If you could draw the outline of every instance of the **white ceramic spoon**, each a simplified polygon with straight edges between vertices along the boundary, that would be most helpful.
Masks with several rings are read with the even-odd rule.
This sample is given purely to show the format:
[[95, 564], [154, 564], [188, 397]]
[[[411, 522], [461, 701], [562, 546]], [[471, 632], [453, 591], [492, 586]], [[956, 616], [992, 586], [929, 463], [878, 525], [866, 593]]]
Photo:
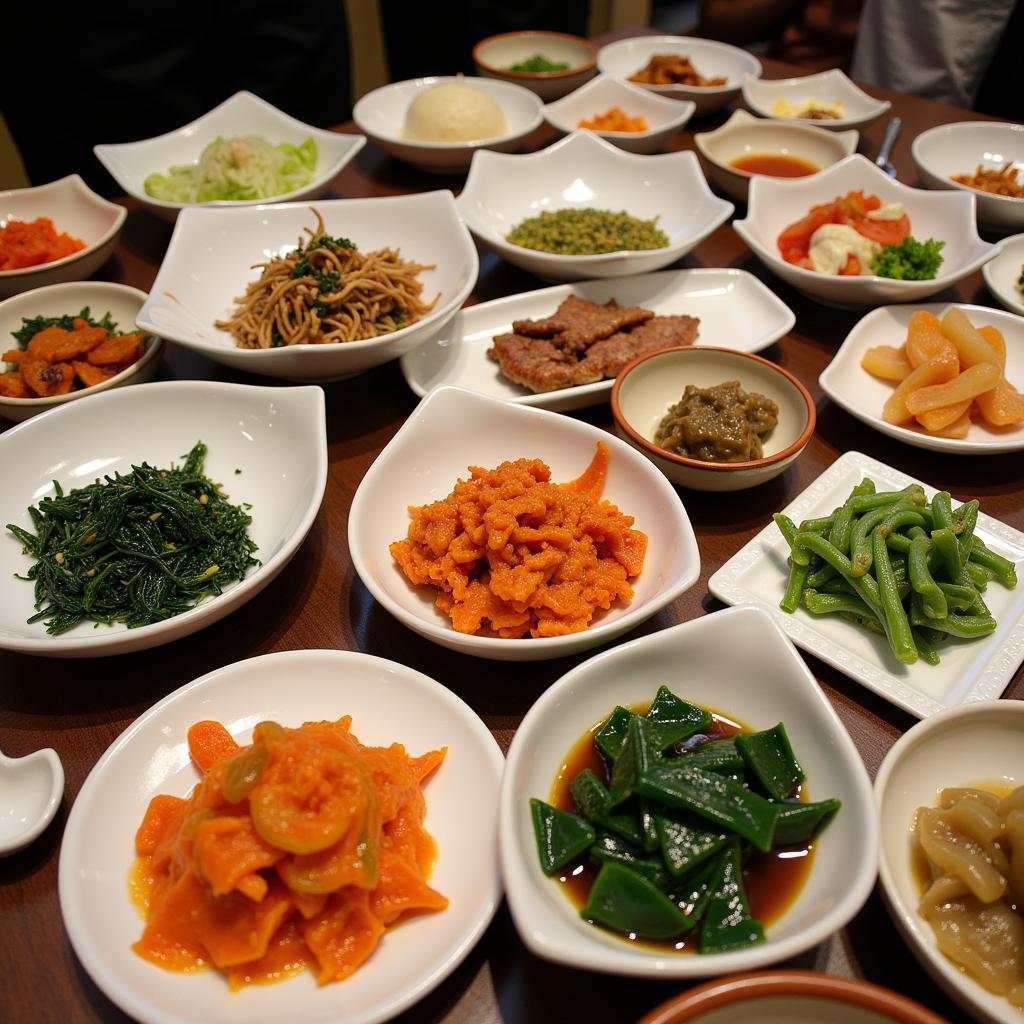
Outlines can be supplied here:
[[13, 854], [31, 843], [42, 833], [53, 818], [61, 801], [64, 788], [64, 773], [60, 759], [52, 748], [45, 748], [19, 758], [11, 758], [0, 752], [0, 857]]

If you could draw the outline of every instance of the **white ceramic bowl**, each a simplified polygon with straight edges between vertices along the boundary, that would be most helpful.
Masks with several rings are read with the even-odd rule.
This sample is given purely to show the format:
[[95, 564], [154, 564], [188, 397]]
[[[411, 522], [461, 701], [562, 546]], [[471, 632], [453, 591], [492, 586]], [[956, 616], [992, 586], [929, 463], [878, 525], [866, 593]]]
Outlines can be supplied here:
[[388, 153], [423, 170], [456, 173], [468, 168], [475, 152], [482, 149], [491, 149], [502, 152], [514, 152], [521, 148], [526, 137], [542, 123], [541, 102], [535, 94], [521, 85], [489, 78], [467, 78], [466, 84], [485, 92], [499, 105], [505, 117], [506, 131], [498, 137], [467, 142], [428, 142], [406, 139], [404, 133], [406, 111], [415, 98], [436, 85], [457, 80], [456, 76], [432, 76], [385, 85], [363, 96], [354, 106], [353, 117], [360, 129]]
[[[98, 319], [109, 311], [121, 334], [135, 331], [137, 316], [147, 296], [144, 292], [126, 285], [102, 281], [90, 282], [84, 281], [52, 285], [15, 296], [0, 303], [0, 353], [18, 347], [11, 334], [22, 327], [23, 317], [76, 315], [85, 307], [89, 307], [93, 317]], [[143, 353], [136, 362], [107, 381], [51, 398], [11, 398], [0, 396], [0, 416], [13, 421], [21, 421], [46, 410], [70, 403], [81, 398], [130, 384], [137, 384], [151, 380], [158, 370], [163, 342], [158, 336], [150, 335], [143, 343]], [[0, 370], [7, 365], [0, 358]]]
[[941, 953], [931, 926], [916, 913], [921, 894], [913, 869], [912, 830], [917, 807], [935, 805], [940, 789], [981, 784], [1024, 785], [1024, 703], [1017, 700], [999, 700], [971, 704], [948, 710], [914, 726], [896, 741], [882, 762], [874, 784], [881, 833], [880, 880], [892, 917], [914, 955], [948, 994], [966, 1008], [975, 1020], [1009, 1024], [1019, 1022], [1021, 1014], [1006, 1001], [986, 990]]
[[[697, 580], [700, 559], [688, 515], [675, 492], [656, 468], [624, 442], [590, 424], [547, 411], [493, 399], [451, 386], [433, 390], [418, 406], [365, 474], [353, 498], [348, 520], [349, 547], [356, 572], [373, 597], [398, 620], [422, 636], [451, 649], [480, 657], [515, 661], [547, 659], [577, 653], [617, 637], [671, 603]], [[603, 496], [635, 519], [635, 528], [648, 534], [649, 543], [643, 571], [631, 581], [634, 599], [597, 615], [587, 630], [558, 637], [512, 640], [459, 633], [434, 605], [435, 589], [411, 585], [389, 553], [389, 544], [408, 536], [409, 507], [443, 499], [459, 479], [467, 479], [469, 466], [494, 467], [507, 460], [537, 457], [549, 465], [554, 481], [574, 480], [592, 460], [598, 440], [608, 445], [611, 455]]]
[[316, 202], [329, 234], [349, 237], [364, 254], [385, 247], [401, 249], [402, 258], [436, 266], [419, 274], [426, 302], [439, 294], [435, 307], [419, 321], [379, 338], [342, 343], [293, 345], [266, 349], [239, 349], [228, 332], [216, 329], [214, 322], [231, 316], [236, 299], [260, 273], [252, 264], [291, 251], [306, 229], [316, 225], [313, 208], [305, 204], [283, 204], [243, 210], [186, 210], [179, 219], [150, 295], [139, 314], [139, 324], [213, 360], [247, 372], [305, 382], [330, 380], [355, 374], [406, 353], [437, 331], [455, 314], [475, 285], [478, 269], [477, 251], [457, 214], [450, 191], [401, 196]]
[[60, 805], [64, 790], [64, 771], [59, 757], [53, 748], [43, 748], [21, 757], [9, 757], [0, 752], [0, 830], [0, 857], [11, 855], [26, 847], [42, 834], [54, 817]]
[[925, 184], [934, 189], [956, 189], [969, 192], [976, 197], [978, 222], [997, 231], [1010, 232], [1024, 230], [1024, 199], [997, 195], [970, 187], [951, 180], [952, 175], [972, 174], [980, 164], [987, 170], [998, 170], [1009, 162], [1016, 168], [1019, 180], [1024, 180], [1024, 125], [991, 121], [975, 121], [938, 125], [916, 136], [911, 147], [912, 155]]
[[[109, 998], [134, 1019], [147, 1024], [191, 1024], [200, 1020], [263, 1024], [300, 1020], [309, 1024], [374, 1024], [392, 1019], [446, 978], [474, 947], [499, 905], [501, 890], [496, 861], [496, 800], [502, 767], [501, 752], [482, 720], [459, 698], [433, 679], [394, 662], [353, 652], [306, 650], [273, 654], [228, 665], [182, 687], [152, 707], [119, 736], [94, 767], [78, 795], [65, 828], [59, 868], [60, 909], [72, 944], [86, 971]], [[212, 970], [186, 974], [164, 971], [134, 954], [130, 946], [142, 934], [143, 922], [129, 899], [127, 878], [134, 856], [134, 834], [152, 796], [162, 792], [184, 797], [200, 778], [188, 755], [186, 731], [196, 720], [217, 719], [243, 744], [258, 721], [270, 719], [292, 727], [307, 721], [335, 720], [345, 714], [353, 715], [353, 733], [364, 743], [379, 746], [401, 741], [413, 755], [447, 745], [446, 760], [424, 784], [427, 812], [425, 826], [437, 842], [437, 861], [430, 883], [451, 900], [445, 911], [411, 917], [386, 933], [368, 961], [345, 982], [318, 987], [311, 971], [272, 985], [257, 985], [232, 993], [221, 975]]]
[[1016, 285], [1024, 274], [1024, 233], [1003, 239], [997, 254], [982, 267], [982, 273], [986, 284], [991, 292], [1002, 305], [1016, 314], [1024, 316], [1024, 292]]
[[[704, 491], [726, 492], [753, 487], [779, 476], [798, 458], [814, 432], [816, 417], [813, 399], [800, 381], [787, 370], [756, 355], [719, 348], [695, 347], [669, 349], [641, 356], [622, 370], [612, 387], [611, 404], [618, 434], [640, 451], [676, 485]], [[668, 409], [681, 398], [687, 385], [707, 388], [737, 379], [744, 390], [771, 398], [779, 408], [778, 424], [764, 441], [764, 453], [761, 459], [736, 463], [710, 463], [669, 452], [653, 443], [659, 426]]]
[[641, 85], [647, 89], [677, 99], [687, 99], [696, 103], [696, 116], [703, 116], [724, 107], [739, 92], [745, 75], [760, 76], [762, 68], [756, 57], [746, 51], [731, 45], [706, 39], [666, 35], [633, 37], [608, 44], [598, 51], [598, 67], [601, 72], [625, 80], [645, 67], [654, 55], [675, 54], [689, 57], [698, 73], [707, 78], [722, 76], [727, 80], [724, 85], [712, 87], [694, 87], [682, 85]]
[[807, 123], [771, 121], [757, 118], [742, 110], [736, 110], [728, 120], [714, 131], [696, 134], [693, 142], [710, 167], [710, 180], [736, 199], [746, 203], [751, 179], [759, 175], [732, 166], [733, 160], [762, 155], [783, 155], [805, 161], [822, 170], [856, 151], [859, 135], [857, 131], [826, 132]]
[[[914, 189], [894, 180], [860, 154], [854, 154], [809, 178], [786, 180], [759, 176], [752, 179], [747, 217], [733, 222], [733, 227], [758, 258], [788, 284], [822, 303], [848, 308], [872, 307], [891, 302], [919, 301], [951, 285], [976, 270], [995, 253], [997, 248], [979, 239], [975, 219], [975, 196], [966, 192], [942, 192]], [[879, 196], [883, 203], [902, 202], [911, 223], [911, 234], [920, 241], [934, 238], [945, 242], [939, 275], [934, 280], [918, 281], [899, 280], [870, 276], [847, 277], [822, 274], [787, 263], [778, 251], [777, 238], [786, 227], [805, 216], [812, 206], [831, 201], [855, 189]]]
[[[781, 80], [766, 80], [756, 76], [744, 76], [742, 93], [744, 102], [753, 111], [763, 117], [816, 125], [835, 131], [865, 127], [891, 108], [891, 102], [878, 100], [861, 90], [838, 68], [819, 73]], [[772, 109], [781, 100], [795, 107], [812, 101], [829, 104], [841, 103], [844, 116], [836, 119], [811, 122], [800, 118], [794, 119], [773, 113]]]
[[[573, 280], [590, 277], [620, 277], [664, 268], [694, 248], [733, 213], [734, 206], [712, 194], [692, 151], [644, 157], [627, 153], [588, 132], [575, 132], [543, 151], [518, 157], [484, 152], [475, 155], [466, 184], [456, 203], [460, 215], [473, 234], [511, 263], [548, 280]], [[657, 218], [657, 227], [668, 236], [669, 246], [659, 249], [576, 256], [543, 252], [508, 243], [505, 237], [519, 222], [544, 212], [568, 208], [591, 208], [626, 213], [644, 220]]]
[[179, 463], [199, 439], [209, 446], [204, 472], [212, 480], [223, 481], [232, 502], [252, 504], [249, 534], [259, 547], [255, 554], [262, 564], [251, 569], [242, 581], [226, 586], [223, 593], [169, 619], [128, 630], [122, 623], [108, 626], [85, 622], [58, 636], [49, 636], [43, 623], [26, 624], [33, 611], [33, 584], [14, 578], [33, 563], [8, 531], [0, 537], [0, 649], [54, 657], [97, 657], [145, 649], [187, 636], [227, 615], [254, 596], [276, 577], [295, 553], [316, 517], [326, 484], [327, 462], [324, 395], [320, 388], [273, 388], [213, 382], [175, 381], [141, 385], [87, 397], [15, 427], [0, 436], [0, 459], [5, 467], [5, 483], [0, 492], [0, 521], [33, 530], [27, 508], [52, 492], [55, 478], [66, 490], [87, 485], [102, 475], [125, 471], [144, 460], [157, 467]]
[[40, 217], [50, 217], [58, 234], [65, 233], [86, 243], [83, 249], [57, 260], [31, 267], [13, 270], [0, 270], [0, 297], [61, 282], [76, 281], [88, 277], [107, 261], [117, 242], [127, 214], [126, 209], [99, 196], [88, 187], [79, 175], [73, 174], [41, 186], [0, 191], [0, 226], [11, 220], [34, 221]]
[[[877, 378], [862, 367], [861, 362], [867, 350], [878, 345], [889, 345], [897, 348], [905, 342], [910, 318], [918, 309], [928, 310], [940, 318], [952, 306], [944, 303], [919, 306], [884, 306], [870, 311], [855, 325], [819, 378], [821, 388], [831, 399], [852, 415], [882, 433], [916, 447], [951, 453], [986, 454], [1024, 450], [1024, 426], [990, 429], [981, 420], [973, 420], [965, 439], [934, 437], [920, 429], [887, 423], [882, 417], [882, 407], [895, 389], [895, 385]], [[997, 327], [1004, 335], [1007, 350], [1006, 377], [1009, 382], [1024, 389], [1024, 317], [983, 306], [956, 304], [976, 326], [987, 324]]]
[[[318, 198], [326, 193], [331, 182], [365, 144], [365, 137], [330, 132], [296, 120], [252, 93], [240, 91], [194, 121], [164, 135], [129, 143], [96, 145], [93, 152], [124, 191], [165, 218], [173, 220], [179, 211], [190, 206], [223, 207], [255, 206], [261, 203]], [[283, 143], [300, 144], [312, 136], [318, 148], [318, 162], [311, 184], [287, 193], [260, 200], [220, 200], [202, 204], [183, 204], [156, 199], [145, 192], [144, 181], [152, 173], [166, 174], [170, 167], [196, 163], [207, 145], [219, 137], [226, 139], [243, 135], [259, 135], [272, 145]]]
[[[827, 939], [850, 920], [868, 897], [876, 875], [878, 831], [868, 776], [858, 752], [806, 665], [766, 613], [753, 609], [735, 609], [711, 614], [615, 647], [572, 669], [542, 694], [521, 722], [508, 752], [499, 809], [501, 863], [509, 907], [522, 940], [534, 954], [564, 965], [612, 974], [669, 979], [690, 979], [754, 969], [798, 954]], [[806, 884], [785, 914], [767, 929], [767, 942], [736, 952], [707, 955], [673, 955], [629, 943], [586, 923], [560, 890], [557, 880], [545, 877], [539, 865], [529, 806], [530, 797], [547, 798], [567, 754], [585, 733], [606, 718], [616, 706], [649, 702], [662, 684], [682, 698], [736, 718], [757, 731], [783, 721], [808, 780], [809, 799], [840, 798], [843, 807], [815, 841], [815, 858]]]
[[614, 131], [595, 131], [598, 136], [631, 153], [649, 154], [664, 148], [667, 144], [687, 123], [696, 108], [692, 101], [677, 101], [661, 97], [642, 87], [605, 75], [601, 75], [558, 101], [546, 104], [543, 109], [544, 117], [552, 127], [565, 134], [585, 130], [579, 127], [581, 119], [590, 119], [616, 106], [630, 117], [643, 117], [649, 127], [644, 131], [636, 132]]
[[[528, 30], [503, 33], [486, 37], [473, 47], [472, 56], [477, 71], [481, 76], [509, 81], [527, 88], [545, 102], [557, 99], [580, 87], [596, 74], [596, 46], [582, 37], [554, 31]], [[562, 71], [546, 72], [513, 71], [510, 66], [524, 61], [540, 53], [552, 62], [568, 64], [568, 68]]]

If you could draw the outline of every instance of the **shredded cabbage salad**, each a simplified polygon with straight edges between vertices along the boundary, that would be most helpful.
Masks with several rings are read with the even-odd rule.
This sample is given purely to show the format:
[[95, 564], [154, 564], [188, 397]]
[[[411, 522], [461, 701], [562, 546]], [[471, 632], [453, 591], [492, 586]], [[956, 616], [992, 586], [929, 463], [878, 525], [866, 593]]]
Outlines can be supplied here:
[[224, 139], [219, 137], [207, 146], [196, 164], [172, 166], [167, 174], [154, 173], [147, 177], [144, 184], [146, 194], [158, 199], [178, 203], [200, 203], [218, 200], [253, 200], [275, 197], [305, 186], [313, 180], [318, 158], [318, 150], [312, 136], [298, 146], [283, 142], [275, 147], [258, 134]]

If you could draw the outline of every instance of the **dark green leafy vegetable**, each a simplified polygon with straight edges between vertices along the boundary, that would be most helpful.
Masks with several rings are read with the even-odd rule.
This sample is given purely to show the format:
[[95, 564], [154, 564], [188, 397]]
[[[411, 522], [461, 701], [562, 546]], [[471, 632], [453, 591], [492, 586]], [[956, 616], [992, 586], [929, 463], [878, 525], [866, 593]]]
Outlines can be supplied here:
[[804, 779], [805, 775], [795, 756], [784, 726], [781, 722], [771, 729], [749, 734], [740, 733], [735, 738], [735, 746], [753, 775], [770, 798], [779, 802], [790, 796]]
[[660, 760], [660, 752], [652, 724], [645, 718], [634, 714], [628, 724], [624, 743], [613, 767], [609, 789], [610, 806], [614, 807], [621, 803], [637, 790], [637, 780]]
[[530, 805], [537, 846], [542, 868], [546, 874], [553, 874], [576, 859], [592, 845], [597, 837], [592, 825], [584, 819], [560, 810], [540, 800], [530, 799]]
[[542, 54], [538, 53], [522, 61], [509, 66], [505, 69], [511, 71], [533, 73], [545, 73], [565, 71], [569, 69], [569, 64], [564, 62], [554, 62]]
[[710, 740], [695, 748], [687, 757], [687, 764], [710, 771], [740, 779], [744, 776], [745, 762], [736, 747], [733, 737], [716, 740]]
[[638, 846], [607, 832], [599, 832], [596, 841], [589, 850], [588, 855], [593, 862], [599, 866], [608, 863], [617, 863], [641, 875], [666, 894], [670, 893], [675, 880], [671, 878], [660, 857], [647, 856]]
[[702, 954], [719, 953], [747, 947], [765, 941], [763, 926], [751, 916], [742, 880], [739, 843], [734, 841], [722, 854], [717, 862], [717, 870], [710, 885], [711, 896], [707, 904], [701, 927], [700, 946]]
[[911, 234], [900, 243], [886, 245], [874, 258], [871, 263], [871, 271], [874, 275], [888, 278], [904, 280], [931, 280], [935, 278], [943, 261], [941, 252], [946, 242], [930, 239], [919, 243]]
[[825, 801], [810, 803], [793, 802], [780, 805], [773, 841], [775, 846], [791, 845], [808, 842], [834, 815], [840, 809], [840, 800], [830, 799]]
[[595, 736], [595, 744], [602, 753], [613, 761], [618, 757], [624, 743], [629, 722], [634, 713], [618, 705]]
[[36, 560], [23, 579], [34, 581], [36, 613], [28, 622], [44, 620], [51, 635], [63, 633], [84, 620], [105, 623], [123, 622], [132, 629], [185, 612], [207, 596], [221, 593], [226, 584], [242, 579], [249, 568], [260, 563], [252, 556], [257, 547], [246, 531], [252, 520], [244, 508], [230, 503], [217, 485], [202, 474], [207, 447], [200, 442], [191, 450], [182, 466], [163, 470], [144, 464], [66, 494], [55, 480], [56, 496], [44, 498], [29, 510], [35, 533], [9, 523], [7, 529], [21, 542], [24, 552]]
[[646, 721], [659, 724], [655, 733], [661, 750], [706, 729], [713, 719], [710, 713], [676, 696], [665, 685], [658, 688], [655, 699], [644, 716]]
[[587, 905], [580, 911], [583, 917], [617, 931], [630, 933], [653, 939], [668, 939], [682, 934], [694, 927], [695, 921], [679, 909], [676, 904], [644, 877], [617, 863], [606, 863], [602, 867], [592, 887]]
[[715, 853], [730, 841], [730, 834], [719, 829], [709, 828], [706, 822], [698, 816], [685, 811], [667, 809], [655, 816], [664, 864], [672, 875], [681, 876]]

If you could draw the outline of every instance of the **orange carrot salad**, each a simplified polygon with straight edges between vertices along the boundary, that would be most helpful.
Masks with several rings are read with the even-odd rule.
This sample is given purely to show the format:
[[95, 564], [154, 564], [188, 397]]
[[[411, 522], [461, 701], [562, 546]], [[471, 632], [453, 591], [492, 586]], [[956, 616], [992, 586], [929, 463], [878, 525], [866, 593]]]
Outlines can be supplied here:
[[41, 217], [32, 222], [10, 220], [0, 228], [0, 271], [16, 270], [51, 262], [86, 248], [84, 242], [65, 233], [58, 234], [52, 220], [46, 217]]
[[412, 758], [398, 742], [386, 748], [365, 746], [350, 732], [350, 715], [335, 722], [307, 723], [293, 730], [268, 721], [256, 725], [251, 746], [239, 747], [221, 723], [206, 720], [193, 725], [188, 734], [190, 754], [204, 776], [187, 799], [160, 794], [152, 799], [137, 833], [133, 886], [146, 913], [146, 928], [133, 950], [146, 960], [170, 970], [192, 971], [212, 964], [225, 974], [230, 988], [274, 981], [312, 967], [320, 984], [347, 978], [372, 954], [386, 929], [406, 913], [444, 910], [449, 901], [427, 884], [435, 860], [436, 846], [423, 826], [426, 809], [421, 783], [444, 759], [446, 747]]
[[471, 467], [469, 480], [459, 480], [449, 497], [429, 505], [409, 508], [412, 518], [407, 539], [394, 542], [388, 549], [412, 583], [437, 587], [436, 607], [450, 616], [456, 631], [509, 638], [557, 636], [585, 630], [599, 607], [607, 610], [617, 599], [627, 603], [634, 594], [627, 580], [642, 571], [648, 537], [632, 527], [635, 520], [601, 497], [609, 461], [609, 448], [599, 441], [593, 461], [577, 480], [562, 485], [550, 482], [551, 470], [539, 459], [522, 459], [505, 462], [493, 470]]
[[645, 119], [639, 115], [635, 117], [628, 115], [618, 106], [613, 106], [603, 113], [596, 114], [590, 119], [583, 118], [579, 120], [577, 127], [597, 131], [643, 132], [648, 130], [648, 125]]

